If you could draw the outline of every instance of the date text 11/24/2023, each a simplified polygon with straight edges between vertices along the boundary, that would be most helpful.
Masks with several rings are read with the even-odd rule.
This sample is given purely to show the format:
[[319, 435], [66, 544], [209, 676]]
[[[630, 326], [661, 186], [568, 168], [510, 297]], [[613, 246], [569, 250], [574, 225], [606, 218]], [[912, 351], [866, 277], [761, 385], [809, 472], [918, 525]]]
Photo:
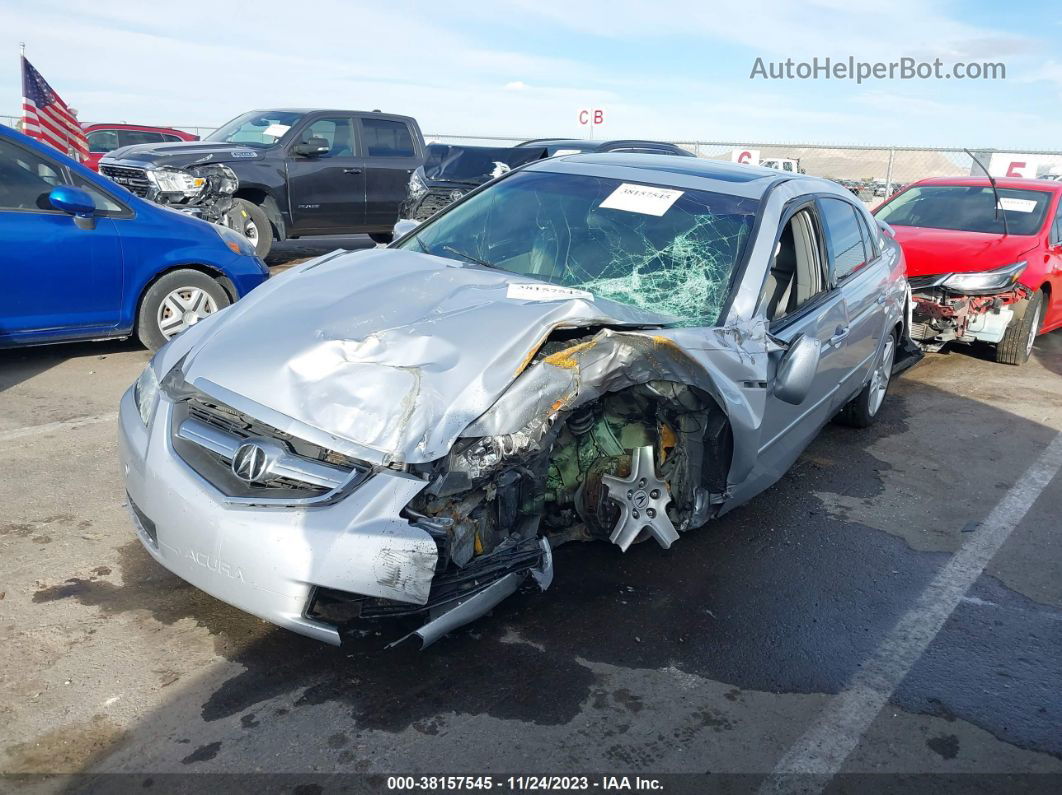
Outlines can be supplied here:
[[386, 790], [398, 792], [427, 792], [481, 791], [520, 792], [525, 791], [548, 792], [573, 791], [663, 791], [663, 783], [659, 778], [643, 776], [611, 775], [586, 776], [582, 775], [530, 775], [508, 776], [474, 775], [461, 776], [451, 775], [435, 776], [387, 776]]

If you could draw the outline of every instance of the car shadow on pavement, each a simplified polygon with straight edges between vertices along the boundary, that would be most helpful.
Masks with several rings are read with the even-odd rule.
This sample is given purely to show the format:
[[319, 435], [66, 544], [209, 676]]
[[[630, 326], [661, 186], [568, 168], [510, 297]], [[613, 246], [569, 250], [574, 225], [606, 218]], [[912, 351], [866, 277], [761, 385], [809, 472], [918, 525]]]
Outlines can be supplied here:
[[112, 354], [144, 349], [137, 339], [130, 339], [89, 342], [66, 343], [5, 349], [0, 349], [0, 392], [7, 390], [71, 359], [106, 356]]
[[1062, 329], [1057, 329], [1051, 333], [1038, 337], [1034, 346], [1032, 355], [1042, 366], [1056, 375], [1062, 376]]
[[[1056, 433], [1050, 428], [915, 380], [899, 379], [874, 428], [863, 432], [830, 424], [779, 483], [734, 512], [685, 535], [671, 552], [644, 542], [624, 554], [606, 543], [575, 544], [555, 550], [556, 579], [545, 594], [527, 588], [483, 618], [420, 652], [414, 640], [386, 648], [411, 627], [394, 621], [369, 626], [338, 649], [271, 627], [190, 587], [155, 564], [135, 541], [122, 548], [122, 586], [97, 578], [75, 578], [37, 593], [35, 603], [73, 599], [109, 615], [145, 610], [161, 626], [192, 618], [212, 635], [216, 653], [240, 668], [223, 682], [208, 684], [209, 677], [183, 679], [166, 704], [141, 720], [118, 746], [96, 756], [96, 770], [107, 770], [110, 750], [134, 754], [139, 739], [195, 735], [196, 727], [172, 726], [172, 716], [194, 709], [205, 724], [236, 719], [244, 729], [269, 725], [259, 736], [279, 749], [298, 743], [292, 713], [326, 704], [350, 717], [327, 730], [439, 733], [454, 716], [486, 716], [540, 726], [562, 726], [608, 702], [626, 703], [630, 722], [639, 720], [638, 695], [609, 691], [595, 664], [627, 669], [676, 670], [744, 690], [774, 693], [836, 693], [869, 655], [953, 552]], [[963, 679], [961, 665], [924, 678], [906, 705], [913, 711], [941, 710], [1002, 736], [991, 714], [968, 714], [956, 692], [994, 684]], [[246, 738], [228, 756], [219, 742], [198, 756], [184, 744], [169, 752], [195, 769], [251, 769]], [[1004, 646], [988, 644], [980, 651], [1000, 658], [970, 674], [985, 677], [1027, 651], [1013, 632]], [[1029, 747], [1062, 753], [1062, 743], [1048, 735], [1019, 738]], [[486, 763], [471, 748], [452, 749], [469, 770]], [[1025, 665], [1018, 678], [1041, 676], [1053, 655]], [[493, 760], [495, 769], [520, 769], [520, 750], [507, 760]], [[985, 450], [980, 460], [953, 455], [966, 444]], [[674, 708], [691, 709], [697, 693], [683, 695]], [[926, 445], [928, 437], [950, 439], [948, 444]], [[270, 759], [273, 753], [258, 749], [253, 756]]]
[[366, 235], [340, 235], [336, 236], [321, 236], [300, 238], [276, 242], [264, 260], [273, 276], [308, 259], [320, 256], [338, 249], [350, 251], [372, 248], [377, 245]]
[[[1062, 375], [1062, 328], [1037, 337], [1029, 359], [1038, 361], [1046, 368], [1057, 375]], [[945, 348], [939, 355], [955, 355], [967, 357], [982, 361], [995, 363], [995, 346], [988, 343], [975, 342], [971, 344], [953, 343]]]

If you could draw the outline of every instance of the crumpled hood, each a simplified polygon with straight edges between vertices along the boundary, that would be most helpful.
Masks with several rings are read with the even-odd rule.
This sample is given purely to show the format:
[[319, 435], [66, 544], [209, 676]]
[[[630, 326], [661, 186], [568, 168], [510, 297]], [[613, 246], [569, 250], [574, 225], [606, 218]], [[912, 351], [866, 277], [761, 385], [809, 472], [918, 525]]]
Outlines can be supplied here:
[[1034, 236], [1014, 235], [1007, 236], [974, 232], [893, 225], [892, 229], [903, 250], [909, 276], [923, 276], [959, 272], [972, 272], [989, 270], [1013, 263], [1022, 259], [1022, 255], [1037, 245], [1038, 238]]
[[189, 353], [184, 377], [194, 384], [201, 378], [297, 420], [380, 453], [383, 459], [420, 464], [445, 456], [458, 434], [497, 400], [553, 327], [594, 325], [641, 326], [662, 324], [664, 318], [608, 301], [565, 297], [560, 300], [521, 297], [528, 291], [518, 285], [543, 285], [529, 278], [402, 250], [380, 249], [347, 254], [297, 268], [264, 284], [219, 317], [210, 334]]
[[178, 168], [205, 163], [226, 163], [256, 160], [261, 157], [260, 151], [250, 147], [230, 143], [207, 141], [194, 141], [151, 144], [141, 144], [119, 148], [108, 153], [101, 159], [101, 163], [118, 162], [145, 167], [173, 167]]

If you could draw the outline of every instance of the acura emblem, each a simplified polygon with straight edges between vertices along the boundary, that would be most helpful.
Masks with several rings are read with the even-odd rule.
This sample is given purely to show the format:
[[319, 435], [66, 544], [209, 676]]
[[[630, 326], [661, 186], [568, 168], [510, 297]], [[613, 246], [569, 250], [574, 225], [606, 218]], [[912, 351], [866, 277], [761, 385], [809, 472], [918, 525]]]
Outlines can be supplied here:
[[256, 443], [245, 443], [238, 448], [231, 462], [231, 469], [234, 475], [241, 480], [250, 483], [258, 482], [266, 473], [269, 462], [266, 451]]

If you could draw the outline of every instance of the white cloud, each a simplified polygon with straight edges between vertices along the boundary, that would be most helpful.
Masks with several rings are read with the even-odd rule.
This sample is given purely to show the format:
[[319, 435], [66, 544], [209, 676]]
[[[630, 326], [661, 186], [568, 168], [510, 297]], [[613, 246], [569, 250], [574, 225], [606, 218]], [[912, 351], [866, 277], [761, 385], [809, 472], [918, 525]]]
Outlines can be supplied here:
[[504, 87], [506, 91], [521, 91], [528, 88], [527, 84], [522, 81], [517, 80], [506, 83]]

